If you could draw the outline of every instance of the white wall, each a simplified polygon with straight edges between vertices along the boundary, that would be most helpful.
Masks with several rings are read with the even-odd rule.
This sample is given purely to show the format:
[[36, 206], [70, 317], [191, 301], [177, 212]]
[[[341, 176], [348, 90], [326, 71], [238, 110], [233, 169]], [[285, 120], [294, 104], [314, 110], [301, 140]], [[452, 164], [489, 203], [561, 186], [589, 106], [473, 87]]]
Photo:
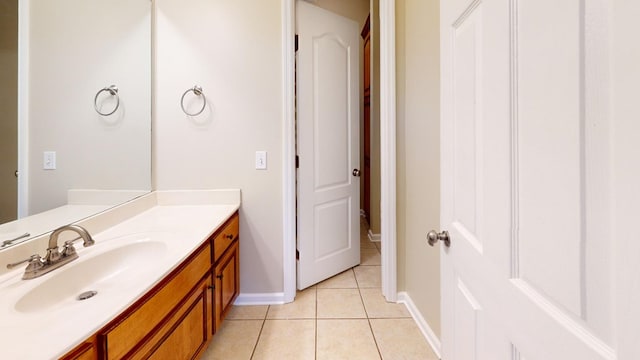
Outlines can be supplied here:
[[[154, 163], [155, 184], [157, 190], [180, 189], [234, 188], [242, 189], [242, 203], [240, 214], [241, 292], [245, 294], [276, 293], [283, 292], [282, 168], [283, 128], [282, 97], [281, 0], [244, 1], [168, 0], [156, 0], [155, 78]], [[196, 84], [201, 85], [209, 103], [203, 115], [190, 117], [182, 113], [179, 102], [183, 92]], [[257, 150], [268, 151], [268, 170], [254, 170], [254, 157]], [[192, 109], [198, 108], [197, 99], [193, 98]]]
[[[29, 28], [29, 123], [29, 215], [67, 203], [67, 189], [104, 189], [149, 190], [151, 182], [150, 155], [151, 148], [150, 140], [150, 86], [151, 82], [150, 59], [150, 2], [146, 0], [113, 0], [109, 1], [87, 0], [58, 0], [54, 1], [32, 1], [30, 5]], [[112, 83], [120, 88], [120, 110], [110, 117], [101, 117], [95, 112], [93, 102], [96, 91]], [[57, 170], [43, 170], [43, 151], [57, 151]]]
[[440, 203], [439, 194], [439, 132], [440, 106], [439, 89], [439, 0], [396, 0], [397, 52], [397, 142], [398, 150], [397, 177], [398, 277], [400, 291], [406, 291], [436, 335], [440, 337], [440, 272], [439, 245], [432, 249], [426, 242], [426, 235], [430, 229], [440, 229], [439, 220]]

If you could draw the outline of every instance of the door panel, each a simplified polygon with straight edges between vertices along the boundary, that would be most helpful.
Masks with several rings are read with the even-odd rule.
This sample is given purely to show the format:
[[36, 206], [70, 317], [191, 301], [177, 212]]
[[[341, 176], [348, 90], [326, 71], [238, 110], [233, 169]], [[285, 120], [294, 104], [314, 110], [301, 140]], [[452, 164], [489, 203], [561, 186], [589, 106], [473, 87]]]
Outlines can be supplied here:
[[457, 313], [455, 327], [455, 338], [454, 342], [456, 343], [455, 354], [455, 359], [476, 359], [476, 349], [478, 341], [478, 336], [479, 320], [481, 309], [477, 301], [463, 282], [459, 279], [455, 292], [455, 306]]
[[479, 158], [481, 151], [478, 143], [482, 119], [479, 106], [481, 102], [478, 98], [482, 90], [480, 77], [481, 71], [481, 19], [481, 3], [473, 12], [462, 18], [456, 23], [453, 35], [454, 51], [453, 55], [454, 67], [455, 91], [454, 140], [455, 147], [454, 162], [455, 166], [454, 201], [454, 223], [457, 230], [465, 234], [465, 238], [472, 242], [480, 252], [482, 247], [478, 235], [478, 180]]
[[351, 142], [349, 122], [350, 112], [349, 96], [350, 90], [348, 80], [352, 78], [350, 74], [350, 59], [352, 49], [335, 34], [323, 34], [312, 39], [313, 53], [312, 77], [313, 85], [313, 107], [312, 111], [313, 125], [315, 191], [330, 190], [334, 187], [349, 185], [351, 175], [349, 170], [350, 160]]
[[551, 1], [503, 0], [441, 1], [442, 91], [442, 227], [451, 234], [451, 247], [442, 249], [442, 354], [444, 359], [615, 359], [612, 319], [612, 287], [611, 186], [610, 124], [607, 98], [608, 64], [606, 40], [607, 13], [597, 9], [596, 0]]
[[360, 179], [352, 174], [353, 169], [359, 169], [359, 120], [359, 29], [357, 23], [302, 1], [297, 1], [297, 26], [299, 49], [297, 53], [297, 127], [299, 164], [298, 175], [298, 288], [302, 289], [328, 278], [358, 264], [360, 260], [359, 235], [359, 213]]
[[[580, 70], [580, 1], [569, 1], [557, 2], [546, 0], [537, 2], [519, 1], [517, 12], [517, 37], [515, 41], [517, 48], [517, 110], [515, 114], [519, 126], [513, 143], [518, 149], [514, 164], [514, 176], [518, 178], [514, 201], [519, 231], [516, 235], [518, 243], [519, 277], [544, 293], [577, 316], [582, 314], [581, 281], [582, 202], [584, 190], [582, 184], [584, 145], [581, 133], [584, 126], [584, 117], [580, 116], [582, 106]], [[560, 241], [540, 241], [540, 229], [553, 233], [552, 238]], [[550, 5], [555, 7], [553, 12], [548, 11]], [[549, 79], [554, 79], [552, 87]]]
[[350, 233], [349, 214], [351, 210], [351, 205], [348, 198], [345, 198], [326, 203], [316, 206], [315, 211], [315, 237], [324, 239], [324, 241], [318, 242], [317, 241], [315, 251], [318, 261], [342, 251], [348, 251], [352, 247]]

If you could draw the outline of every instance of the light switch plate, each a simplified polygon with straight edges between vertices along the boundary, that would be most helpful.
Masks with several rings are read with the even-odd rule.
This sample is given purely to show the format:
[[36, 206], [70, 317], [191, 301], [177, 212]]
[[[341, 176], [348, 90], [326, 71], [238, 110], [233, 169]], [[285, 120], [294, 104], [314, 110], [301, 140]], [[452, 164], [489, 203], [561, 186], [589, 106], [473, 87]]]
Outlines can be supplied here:
[[265, 151], [256, 151], [255, 160], [255, 169], [262, 170], [266, 170], [267, 168], [267, 152]]
[[55, 170], [56, 168], [56, 152], [54, 151], [46, 151], [44, 152], [43, 161], [43, 169], [48, 170]]

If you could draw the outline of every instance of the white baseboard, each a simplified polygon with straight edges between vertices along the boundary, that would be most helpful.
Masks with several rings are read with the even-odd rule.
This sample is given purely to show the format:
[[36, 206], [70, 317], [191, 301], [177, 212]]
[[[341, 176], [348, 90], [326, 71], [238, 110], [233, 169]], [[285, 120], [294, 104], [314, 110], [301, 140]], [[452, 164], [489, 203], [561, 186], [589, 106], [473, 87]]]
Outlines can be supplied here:
[[405, 292], [398, 292], [398, 302], [403, 303], [406, 307], [426, 339], [431, 346], [435, 354], [441, 359], [441, 342], [415, 305], [409, 295]]
[[371, 229], [369, 229], [368, 232], [368, 237], [371, 242], [380, 242], [381, 240], [381, 234], [376, 234], [372, 233]]
[[240, 293], [236, 299], [234, 305], [242, 306], [243, 305], [276, 305], [285, 303], [284, 299], [284, 295], [283, 291], [278, 293]]

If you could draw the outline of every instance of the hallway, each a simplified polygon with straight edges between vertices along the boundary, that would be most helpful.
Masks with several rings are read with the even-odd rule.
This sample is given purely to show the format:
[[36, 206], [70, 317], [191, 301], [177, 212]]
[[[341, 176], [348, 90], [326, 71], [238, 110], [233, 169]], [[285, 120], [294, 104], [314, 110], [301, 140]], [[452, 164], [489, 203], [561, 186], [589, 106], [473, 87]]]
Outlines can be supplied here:
[[367, 224], [361, 222], [361, 264], [297, 294], [296, 300], [291, 304], [264, 306], [238, 306], [233, 308], [203, 356], [204, 360], [293, 359], [437, 359], [403, 304], [387, 303], [381, 295], [380, 272], [380, 244], [370, 242], [367, 237]]

